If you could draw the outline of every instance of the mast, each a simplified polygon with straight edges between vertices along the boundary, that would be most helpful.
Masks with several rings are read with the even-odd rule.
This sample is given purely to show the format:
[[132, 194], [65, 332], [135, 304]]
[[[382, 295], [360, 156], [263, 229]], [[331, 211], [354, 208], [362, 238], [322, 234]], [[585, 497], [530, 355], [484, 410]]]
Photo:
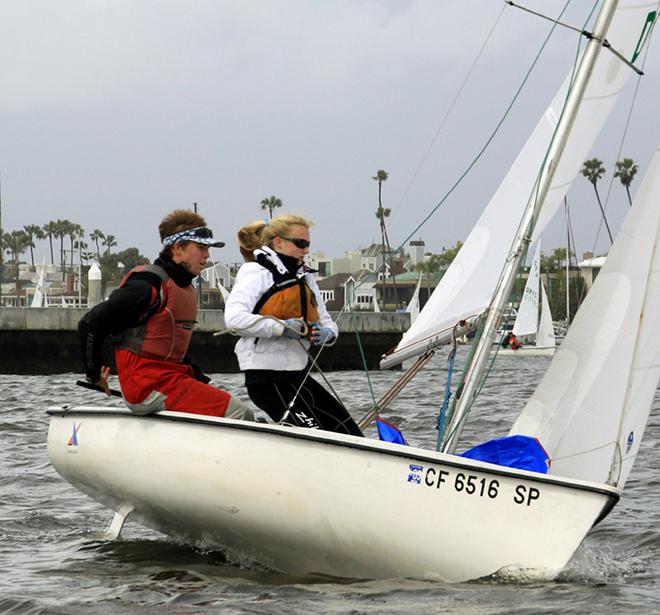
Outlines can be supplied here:
[[2, 222], [2, 203], [1, 180], [1, 171], [0, 174], [0, 308], [2, 305], [2, 293], [3, 271], [4, 263], [3, 259], [2, 240], [3, 235]]
[[546, 197], [575, 120], [579, 107], [619, 0], [604, 0], [593, 30], [576, 74], [575, 79], [549, 148], [546, 160], [533, 194], [526, 207], [521, 222], [490, 304], [487, 310], [482, 333], [465, 373], [461, 397], [455, 401], [451, 422], [447, 431], [448, 435], [441, 451], [451, 453], [455, 452], [465, 419], [479, 389], [481, 380], [488, 361], [492, 344], [495, 339], [504, 308], [512, 289], [518, 271], [526, 254], [535, 224]]
[[570, 292], [569, 288], [570, 262], [570, 249], [571, 245], [570, 240], [570, 226], [569, 209], [566, 196], [564, 197], [565, 209], [565, 213], [567, 236], [566, 274], [565, 283], [566, 281], [566, 328], [568, 328], [570, 321]]

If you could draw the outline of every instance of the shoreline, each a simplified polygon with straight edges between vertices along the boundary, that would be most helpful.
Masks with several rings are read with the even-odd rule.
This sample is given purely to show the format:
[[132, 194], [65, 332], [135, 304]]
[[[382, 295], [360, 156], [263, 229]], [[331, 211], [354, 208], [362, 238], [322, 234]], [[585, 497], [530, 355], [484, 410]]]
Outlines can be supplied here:
[[[83, 368], [76, 325], [87, 309], [79, 308], [49, 307], [45, 308], [0, 308], [0, 374], [33, 375], [69, 373], [83, 373]], [[359, 333], [368, 368], [377, 369], [382, 354], [397, 344], [409, 324], [409, 313], [360, 312], [352, 314], [331, 314], [338, 324], [340, 335], [335, 345], [324, 350], [318, 363], [323, 372], [362, 369], [363, 365], [359, 347], [353, 327], [353, 320]], [[215, 337], [212, 333], [225, 329], [222, 310], [200, 310], [196, 327], [192, 340], [190, 354], [206, 373], [238, 373], [239, 369], [233, 350], [236, 338], [229, 334]], [[113, 368], [112, 353], [107, 343], [104, 354]]]

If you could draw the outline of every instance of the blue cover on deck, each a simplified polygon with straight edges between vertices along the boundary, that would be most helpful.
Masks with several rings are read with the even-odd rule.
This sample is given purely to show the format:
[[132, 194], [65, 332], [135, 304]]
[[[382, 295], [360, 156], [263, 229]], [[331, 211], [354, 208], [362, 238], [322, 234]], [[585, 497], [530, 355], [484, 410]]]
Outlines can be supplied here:
[[498, 465], [547, 474], [549, 467], [549, 460], [547, 454], [537, 439], [522, 435], [515, 435], [496, 439], [486, 442], [464, 452], [461, 456]]
[[397, 427], [378, 416], [376, 418], [376, 423], [380, 440], [383, 441], [407, 445], [402, 433]]

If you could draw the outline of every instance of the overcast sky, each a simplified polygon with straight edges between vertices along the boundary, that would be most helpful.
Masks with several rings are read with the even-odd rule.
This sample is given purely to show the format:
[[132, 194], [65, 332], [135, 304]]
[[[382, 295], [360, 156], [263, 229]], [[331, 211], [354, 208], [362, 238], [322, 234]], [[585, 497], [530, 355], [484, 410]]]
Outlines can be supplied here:
[[[391, 242], [398, 245], [417, 225], [473, 159], [509, 104], [549, 29], [550, 23], [511, 7], [506, 8], [461, 98], [425, 157], [444, 116], [505, 4], [499, 0], [25, 0], [2, 3], [0, 10], [0, 171], [2, 179], [2, 221], [5, 231], [64, 217], [82, 225], [89, 233], [96, 227], [119, 238], [119, 249], [134, 246], [151, 259], [158, 251], [157, 223], [169, 210], [195, 203], [227, 247], [213, 252], [217, 260], [239, 261], [234, 235], [239, 226], [263, 216], [258, 203], [272, 193], [284, 201], [283, 211], [300, 213], [314, 220], [313, 248], [334, 257], [378, 239], [376, 170], [385, 169], [390, 177], [383, 187], [384, 205], [394, 210], [388, 222]], [[418, 233], [435, 253], [465, 238], [572, 65], [577, 42], [573, 31], [558, 29], [494, 143], [453, 196]], [[641, 166], [634, 193], [660, 137], [660, 32], [655, 32], [623, 153]], [[580, 176], [569, 194], [579, 254], [593, 247], [599, 214], [590, 184]], [[610, 178], [636, 82], [633, 77], [591, 155], [603, 159]], [[618, 228], [628, 206], [623, 187], [614, 184], [608, 208], [611, 227]], [[580, 28], [595, 1], [575, 0], [563, 19]], [[557, 15], [564, 3], [553, 0], [526, 0], [525, 4], [546, 14]], [[562, 223], [555, 223], [543, 241], [546, 250], [563, 242]], [[602, 232], [597, 250], [608, 247]]]

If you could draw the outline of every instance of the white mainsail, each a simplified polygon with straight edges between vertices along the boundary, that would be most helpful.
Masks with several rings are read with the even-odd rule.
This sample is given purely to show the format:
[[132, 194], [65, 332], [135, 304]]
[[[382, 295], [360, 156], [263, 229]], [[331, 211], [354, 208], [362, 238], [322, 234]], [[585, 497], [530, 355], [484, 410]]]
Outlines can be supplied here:
[[[571, 72], [546, 111], [456, 257], [415, 322], [403, 336], [397, 347], [381, 361], [381, 368], [391, 367], [432, 347], [447, 343], [457, 322], [464, 319], [472, 319], [481, 314], [489, 303], [499, 278], [527, 202], [532, 198], [535, 183], [565, 102], [571, 78]], [[598, 58], [572, 130], [572, 136], [563, 153], [535, 230], [535, 236], [539, 235], [555, 213], [612, 109], [632, 70], [614, 55], [605, 50]], [[607, 38], [625, 58], [635, 58], [645, 42], [649, 27], [649, 14], [658, 9], [659, 3], [630, 0], [620, 3], [614, 15]]]
[[539, 322], [538, 308], [539, 304], [540, 261], [541, 242], [538, 240], [530, 268], [525, 288], [521, 299], [513, 329], [513, 333], [517, 336], [536, 335]]
[[660, 311], [660, 145], [633, 205], [602, 269], [538, 388], [511, 429], [511, 434], [525, 434], [538, 438], [552, 460], [550, 472], [558, 475], [611, 484], [623, 488], [638, 450], [660, 376], [660, 328], [656, 319]]

